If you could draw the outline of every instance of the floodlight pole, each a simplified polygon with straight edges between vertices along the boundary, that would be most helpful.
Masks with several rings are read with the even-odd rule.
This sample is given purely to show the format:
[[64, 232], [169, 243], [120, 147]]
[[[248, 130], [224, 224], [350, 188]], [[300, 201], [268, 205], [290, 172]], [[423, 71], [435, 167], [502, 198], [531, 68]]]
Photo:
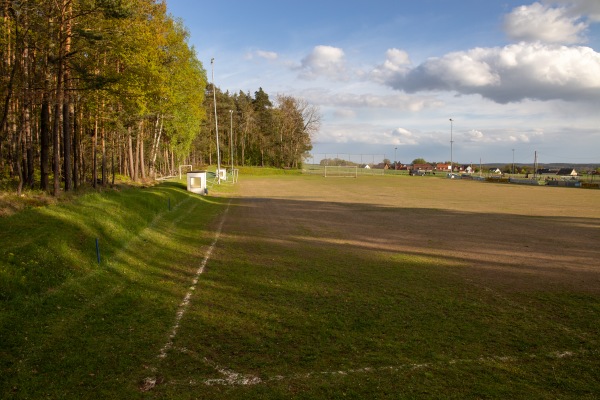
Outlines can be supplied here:
[[231, 163], [232, 175], [233, 173], [234, 166], [233, 151], [232, 130], [232, 120], [233, 110], [229, 110], [230, 116], [230, 153]]
[[512, 152], [513, 157], [512, 164], [512, 175], [516, 174], [515, 173], [515, 168], [514, 153], [515, 149], [513, 147]]
[[216, 88], [214, 84], [214, 58], [211, 58], [212, 78], [212, 84], [214, 104], [215, 122], [216, 136], [217, 158], [217, 181], [220, 185], [220, 171], [221, 167], [220, 158], [219, 137], [218, 128], [217, 107], [216, 102]]
[[453, 119], [451, 118], [448, 120], [450, 121], [451, 129], [450, 148], [451, 146], [451, 173], [453, 173]]
[[397, 159], [396, 150], [397, 152], [397, 147], [395, 147], [394, 156], [394, 167], [396, 170]]

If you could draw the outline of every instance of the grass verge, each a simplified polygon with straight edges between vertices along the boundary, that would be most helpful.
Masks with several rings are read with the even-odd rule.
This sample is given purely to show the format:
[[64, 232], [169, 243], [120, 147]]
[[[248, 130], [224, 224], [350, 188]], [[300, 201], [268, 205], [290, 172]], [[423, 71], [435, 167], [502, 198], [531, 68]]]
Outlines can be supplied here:
[[[68, 204], [30, 209], [0, 220], [0, 240], [3, 244], [0, 267], [1, 286], [0, 345], [0, 398], [134, 398], [139, 395], [138, 382], [131, 379], [132, 372], [140, 370], [154, 359], [157, 351], [164, 343], [175, 313], [202, 255], [202, 249], [212, 238], [210, 223], [224, 207], [219, 199], [201, 197], [188, 193], [180, 183], [166, 183], [152, 188], [140, 189], [126, 189], [85, 195]], [[97, 264], [95, 244], [96, 237], [100, 242], [101, 264]]]

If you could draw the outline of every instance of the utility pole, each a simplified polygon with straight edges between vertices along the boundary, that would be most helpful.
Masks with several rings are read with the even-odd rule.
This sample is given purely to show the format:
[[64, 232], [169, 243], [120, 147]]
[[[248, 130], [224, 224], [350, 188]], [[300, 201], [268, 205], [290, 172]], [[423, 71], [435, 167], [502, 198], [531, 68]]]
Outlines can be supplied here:
[[232, 130], [233, 132], [232, 125], [232, 120], [233, 110], [229, 110], [230, 116], [230, 151], [231, 165], [232, 175], [233, 173], [234, 166], [233, 149], [233, 142], [232, 137], [233, 139]]
[[450, 148], [451, 146], [451, 173], [453, 173], [453, 119], [451, 118], [448, 120], [450, 121], [451, 129]]
[[220, 172], [221, 168], [220, 157], [219, 138], [218, 127], [217, 111], [216, 96], [216, 88], [214, 84], [214, 58], [211, 58], [212, 78], [212, 84], [214, 104], [215, 120], [216, 137], [217, 157], [217, 181], [220, 185]]
[[515, 173], [515, 168], [514, 153], [515, 149], [513, 147], [512, 152], [513, 157], [512, 164], [512, 175], [516, 174]]

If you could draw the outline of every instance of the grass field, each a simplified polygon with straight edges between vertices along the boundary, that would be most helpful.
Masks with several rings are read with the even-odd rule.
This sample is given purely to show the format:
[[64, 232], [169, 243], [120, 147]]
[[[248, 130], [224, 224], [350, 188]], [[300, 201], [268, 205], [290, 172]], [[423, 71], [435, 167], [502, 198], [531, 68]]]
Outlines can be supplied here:
[[[178, 200], [172, 211], [151, 211], [126, 243], [113, 243], [101, 269], [92, 268], [94, 258], [83, 268], [29, 293], [6, 277], [6, 285], [16, 292], [2, 304], [1, 398], [171, 398], [175, 399], [386, 398], [597, 398], [600, 393], [600, 192], [590, 190], [519, 186], [414, 177], [361, 177], [357, 179], [284, 176], [242, 176], [238, 185], [211, 189], [209, 198], [192, 197], [175, 185], [155, 189], [159, 204], [167, 193]], [[18, 214], [0, 220], [3, 229], [19, 226]], [[3, 244], [19, 240], [17, 236], [2, 234]], [[87, 203], [66, 209], [73, 213], [91, 206]], [[21, 257], [13, 244], [5, 252]]]

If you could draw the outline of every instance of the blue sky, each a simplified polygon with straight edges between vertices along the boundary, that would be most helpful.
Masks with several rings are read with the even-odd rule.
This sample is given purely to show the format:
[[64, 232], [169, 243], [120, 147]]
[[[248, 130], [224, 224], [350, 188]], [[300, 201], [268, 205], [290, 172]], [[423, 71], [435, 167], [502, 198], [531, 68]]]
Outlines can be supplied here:
[[274, 101], [277, 94], [292, 95], [319, 107], [322, 118], [320, 130], [313, 138], [313, 154], [318, 158], [326, 154], [354, 160], [362, 153], [407, 163], [421, 157], [429, 161], [450, 161], [450, 137], [452, 132], [453, 162], [470, 163], [512, 162], [531, 163], [537, 150], [539, 162], [600, 163], [600, 0], [483, 1], [479, 0], [361, 1], [256, 1], [203, 2], [188, 0], [166, 0], [172, 17], [181, 18], [190, 33], [190, 41], [210, 77], [213, 57], [215, 82], [222, 90], [254, 92], [261, 86]]

